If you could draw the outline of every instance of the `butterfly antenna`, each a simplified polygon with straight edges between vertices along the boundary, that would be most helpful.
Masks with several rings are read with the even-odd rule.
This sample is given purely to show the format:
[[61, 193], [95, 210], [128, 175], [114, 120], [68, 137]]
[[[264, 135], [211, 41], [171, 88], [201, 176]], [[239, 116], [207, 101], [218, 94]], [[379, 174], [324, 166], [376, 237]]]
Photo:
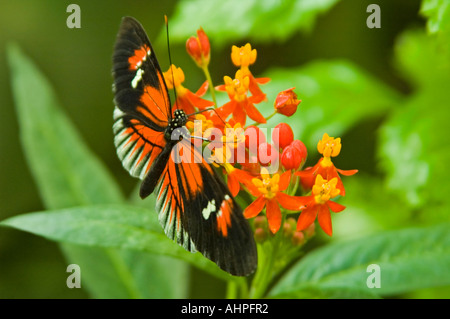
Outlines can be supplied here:
[[[169, 30], [168, 19], [167, 15], [164, 15], [166, 31], [167, 45], [168, 54], [169, 62], [169, 66], [172, 76], [172, 80], [174, 83], [174, 75], [172, 65], [171, 52], [170, 48], [169, 35]], [[173, 90], [175, 98], [175, 107], [178, 108], [177, 105], [177, 96], [176, 92], [175, 85], [173, 85]]]
[[200, 114], [207, 111], [214, 110], [211, 108], [208, 108], [201, 110], [185, 115], [188, 117], [194, 116], [195, 115]]
[[225, 124], [227, 123], [223, 120], [223, 119], [219, 114], [215, 108], [209, 107], [210, 108], [206, 108], [202, 110], [200, 110], [196, 112], [195, 112], [187, 115], [185, 116], [190, 117], [194, 115], [200, 114], [204, 112], [210, 111], [214, 111], [220, 120]]
[[219, 118], [224, 124], [225, 126], [226, 124], [225, 120], [220, 116], [220, 115], [215, 108], [209, 108], [214, 111]]

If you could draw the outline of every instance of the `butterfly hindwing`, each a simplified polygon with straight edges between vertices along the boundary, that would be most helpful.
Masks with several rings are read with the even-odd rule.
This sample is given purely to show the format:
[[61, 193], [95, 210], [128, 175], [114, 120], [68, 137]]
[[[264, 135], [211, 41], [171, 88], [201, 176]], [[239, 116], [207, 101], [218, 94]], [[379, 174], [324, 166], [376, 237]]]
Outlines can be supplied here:
[[253, 234], [246, 219], [244, 217], [240, 208], [231, 195], [228, 189], [218, 177], [214, 174], [209, 173], [205, 166], [202, 167], [203, 182], [208, 185], [202, 194], [195, 198], [191, 205], [186, 211], [185, 215], [189, 221], [189, 227], [192, 234], [192, 241], [196, 244], [196, 248], [204, 255], [208, 258], [215, 261], [219, 267], [232, 274], [241, 276], [250, 274], [255, 270], [257, 262], [256, 246], [254, 241]]
[[[253, 272], [256, 267], [257, 260], [256, 247], [250, 227], [240, 208], [231, 195], [228, 189], [208, 163], [204, 161], [199, 150], [186, 140], [182, 140], [173, 149], [161, 181], [156, 189], [157, 203], [160, 222], [167, 236], [190, 251], [199, 251], [206, 257], [214, 261], [221, 268], [234, 275], [247, 275]], [[190, 156], [185, 156], [180, 160], [176, 161], [180, 148], [191, 151]]]

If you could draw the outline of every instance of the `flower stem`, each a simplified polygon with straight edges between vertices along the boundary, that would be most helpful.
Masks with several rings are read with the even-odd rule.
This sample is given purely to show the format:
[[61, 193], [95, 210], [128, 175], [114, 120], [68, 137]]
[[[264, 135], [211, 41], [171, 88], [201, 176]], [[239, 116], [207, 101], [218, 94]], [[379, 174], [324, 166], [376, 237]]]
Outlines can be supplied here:
[[[289, 195], [294, 196], [295, 196], [296, 193], [299, 185], [300, 184], [300, 180], [298, 176], [294, 174], [293, 179], [293, 184], [292, 182], [290, 186], [289, 184]], [[293, 187], [291, 186], [294, 185]]]
[[247, 282], [245, 278], [240, 277], [238, 278], [232, 278], [234, 279], [228, 281], [227, 284], [226, 295], [226, 299], [235, 299], [240, 298], [247, 299], [248, 297], [248, 291]]
[[227, 282], [226, 300], [227, 299], [236, 299], [237, 297], [237, 284], [235, 280], [231, 280]]
[[[266, 118], [266, 122], [278, 113], [275, 111], [273, 113]], [[255, 122], [257, 123], [252, 124], [252, 126], [258, 126], [263, 123], [261, 123]]]
[[277, 111], [274, 111], [273, 113], [266, 118], [266, 121], [270, 120], [273, 116], [277, 114]]
[[213, 102], [214, 102], [214, 108], [216, 108], [218, 107], [216, 98], [215, 93], [214, 85], [213, 84], [209, 71], [208, 66], [203, 66], [202, 69], [209, 84], [209, 88]]
[[[264, 297], [264, 296], [273, 276], [274, 272], [274, 265], [277, 260], [282, 235], [279, 231], [273, 238], [272, 246], [270, 250], [268, 255], [264, 255], [265, 257], [261, 264], [261, 267], [258, 271], [253, 281], [252, 285], [251, 298], [258, 299]], [[263, 254], [258, 253], [259, 257]], [[284, 215], [283, 218], [282, 225], [284, 221]]]

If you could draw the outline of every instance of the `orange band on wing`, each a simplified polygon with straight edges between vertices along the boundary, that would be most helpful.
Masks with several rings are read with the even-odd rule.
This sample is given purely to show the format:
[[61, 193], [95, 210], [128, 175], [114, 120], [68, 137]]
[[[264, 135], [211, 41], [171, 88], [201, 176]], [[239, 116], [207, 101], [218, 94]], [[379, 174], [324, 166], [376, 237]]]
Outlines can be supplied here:
[[217, 221], [218, 231], [221, 232], [224, 237], [227, 237], [228, 233], [228, 229], [231, 225], [231, 214], [233, 207], [233, 203], [231, 199], [232, 198], [226, 196], [220, 207], [220, 211], [218, 215], [217, 216]]
[[[122, 134], [129, 137], [125, 145], [125, 146], [131, 143], [135, 143], [131, 152], [126, 156], [132, 157], [135, 152], [139, 151], [140, 153], [139, 157], [136, 163], [138, 166], [150, 153], [149, 163], [152, 163], [161, 152], [166, 143], [164, 136], [161, 132], [157, 132], [147, 127], [142, 124], [137, 120], [134, 119], [130, 121], [133, 125], [133, 127], [128, 127]], [[147, 173], [151, 166], [152, 165], [147, 165], [145, 173]], [[155, 147], [156, 144], [159, 147]]]
[[128, 58], [128, 61], [130, 65], [129, 68], [131, 70], [135, 70], [139, 68], [142, 63], [150, 53], [150, 49], [145, 43], [141, 48], [137, 49], [134, 51], [134, 55]]
[[146, 107], [137, 107], [136, 110], [143, 114], [146, 117], [156, 124], [163, 127], [167, 125], [167, 121], [169, 117], [167, 110], [168, 98], [165, 94], [161, 94], [159, 90], [151, 86], [145, 86], [144, 90], [144, 94], [142, 94], [140, 101]]

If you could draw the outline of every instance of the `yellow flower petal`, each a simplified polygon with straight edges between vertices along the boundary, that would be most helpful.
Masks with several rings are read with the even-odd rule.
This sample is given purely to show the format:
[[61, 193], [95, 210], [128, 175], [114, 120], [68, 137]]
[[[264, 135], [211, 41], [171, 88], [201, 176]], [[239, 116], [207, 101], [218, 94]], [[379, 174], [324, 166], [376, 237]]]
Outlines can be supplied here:
[[327, 133], [324, 133], [322, 139], [318, 142], [317, 146], [318, 152], [324, 156], [325, 158], [330, 157], [334, 157], [338, 156], [341, 150], [341, 138], [337, 138], [329, 137]]
[[332, 198], [336, 197], [340, 192], [340, 190], [336, 188], [337, 183], [338, 181], [336, 177], [328, 181], [322, 178], [323, 177], [319, 174], [316, 178], [315, 184], [312, 189], [313, 195], [315, 196], [315, 200], [317, 204], [323, 204], [328, 201]]

